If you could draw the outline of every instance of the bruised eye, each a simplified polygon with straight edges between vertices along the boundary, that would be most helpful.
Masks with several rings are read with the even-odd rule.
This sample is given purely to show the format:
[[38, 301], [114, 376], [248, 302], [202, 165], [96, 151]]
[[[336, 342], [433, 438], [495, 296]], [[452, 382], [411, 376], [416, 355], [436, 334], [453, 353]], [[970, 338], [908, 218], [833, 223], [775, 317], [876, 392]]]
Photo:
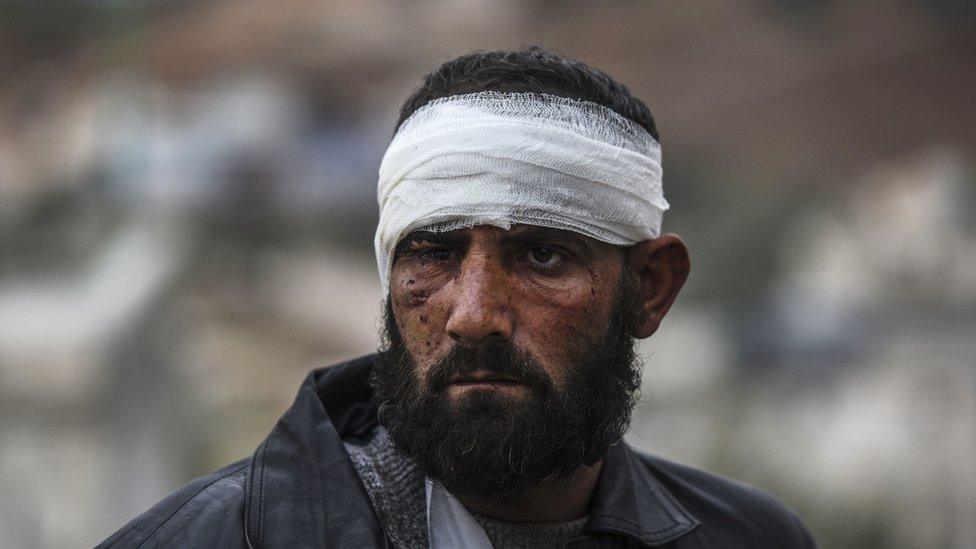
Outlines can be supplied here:
[[452, 252], [450, 249], [442, 248], [434, 248], [421, 251], [419, 255], [422, 261], [440, 262], [450, 260], [452, 256]]
[[562, 256], [552, 248], [540, 246], [529, 249], [527, 253], [527, 258], [530, 263], [539, 267], [551, 267], [556, 265], [562, 258]]

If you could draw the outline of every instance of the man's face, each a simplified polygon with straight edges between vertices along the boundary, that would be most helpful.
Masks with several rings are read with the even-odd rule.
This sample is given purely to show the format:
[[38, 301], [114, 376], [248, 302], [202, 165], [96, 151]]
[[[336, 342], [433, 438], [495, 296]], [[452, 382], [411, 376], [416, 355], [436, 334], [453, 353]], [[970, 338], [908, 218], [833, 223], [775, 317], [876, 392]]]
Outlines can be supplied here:
[[626, 430], [639, 376], [629, 330], [636, 286], [628, 272], [620, 249], [571, 232], [521, 225], [507, 231], [486, 225], [445, 233], [411, 233], [399, 243], [392, 271], [386, 322], [386, 346], [372, 381], [382, 420], [397, 447], [452, 490], [488, 498], [504, 498], [529, 485], [565, 475], [580, 466], [594, 464]]

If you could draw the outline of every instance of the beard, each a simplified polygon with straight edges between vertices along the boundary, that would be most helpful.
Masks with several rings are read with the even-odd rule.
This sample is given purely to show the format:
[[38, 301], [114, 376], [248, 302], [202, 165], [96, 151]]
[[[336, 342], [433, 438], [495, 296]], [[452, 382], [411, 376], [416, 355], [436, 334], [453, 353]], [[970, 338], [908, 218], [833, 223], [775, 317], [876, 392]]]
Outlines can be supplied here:
[[[636, 288], [624, 276], [605, 333], [594, 342], [567, 342], [579, 351], [567, 354], [578, 358], [568, 365], [563, 382], [557, 385], [533, 356], [504, 341], [475, 347], [458, 345], [432, 367], [424, 380], [417, 378], [415, 362], [403, 341], [388, 297], [385, 309], [383, 345], [369, 379], [381, 424], [385, 427], [395, 448], [416, 463], [426, 476], [438, 481], [452, 493], [462, 494], [488, 502], [512, 502], [524, 489], [566, 477], [581, 467], [596, 464], [626, 432], [638, 397], [641, 365], [628, 329], [634, 309]], [[522, 399], [480, 390], [449, 399], [447, 390], [453, 377], [471, 373], [481, 369], [520, 382], [530, 389]]]

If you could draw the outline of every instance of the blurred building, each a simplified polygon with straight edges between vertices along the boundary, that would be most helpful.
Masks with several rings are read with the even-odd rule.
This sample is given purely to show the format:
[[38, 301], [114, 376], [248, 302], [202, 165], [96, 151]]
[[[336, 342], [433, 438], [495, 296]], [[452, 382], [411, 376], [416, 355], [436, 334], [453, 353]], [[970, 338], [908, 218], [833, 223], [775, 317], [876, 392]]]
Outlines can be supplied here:
[[657, 335], [643, 343], [645, 396], [628, 439], [637, 446], [764, 486], [797, 508], [824, 547], [972, 547], [976, 542], [976, 342], [976, 204], [973, 163], [976, 152], [976, 73], [969, 53], [976, 47], [975, 11], [962, 1], [655, 3], [369, 1], [350, 3], [293, 0], [271, 4], [212, 1], [97, 3], [63, 0], [55, 5], [19, 1], [0, 4], [0, 441], [0, 538], [16, 547], [90, 546], [187, 480], [249, 454], [285, 409], [308, 369], [375, 349], [381, 297], [372, 258], [376, 172], [400, 102], [426, 71], [463, 51], [537, 43], [584, 59], [622, 80], [651, 106], [662, 130], [670, 211], [666, 229], [681, 233], [692, 249], [694, 268], [688, 289]]

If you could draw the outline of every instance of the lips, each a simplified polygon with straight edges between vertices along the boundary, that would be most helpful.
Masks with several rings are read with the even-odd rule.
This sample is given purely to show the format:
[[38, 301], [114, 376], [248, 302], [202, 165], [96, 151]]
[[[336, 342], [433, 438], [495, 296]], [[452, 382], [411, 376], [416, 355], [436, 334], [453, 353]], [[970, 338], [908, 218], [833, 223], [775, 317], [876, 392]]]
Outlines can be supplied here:
[[522, 384], [522, 381], [510, 376], [495, 373], [487, 371], [477, 371], [473, 373], [457, 375], [452, 377], [450, 381], [451, 384], [467, 385], [488, 384]]

